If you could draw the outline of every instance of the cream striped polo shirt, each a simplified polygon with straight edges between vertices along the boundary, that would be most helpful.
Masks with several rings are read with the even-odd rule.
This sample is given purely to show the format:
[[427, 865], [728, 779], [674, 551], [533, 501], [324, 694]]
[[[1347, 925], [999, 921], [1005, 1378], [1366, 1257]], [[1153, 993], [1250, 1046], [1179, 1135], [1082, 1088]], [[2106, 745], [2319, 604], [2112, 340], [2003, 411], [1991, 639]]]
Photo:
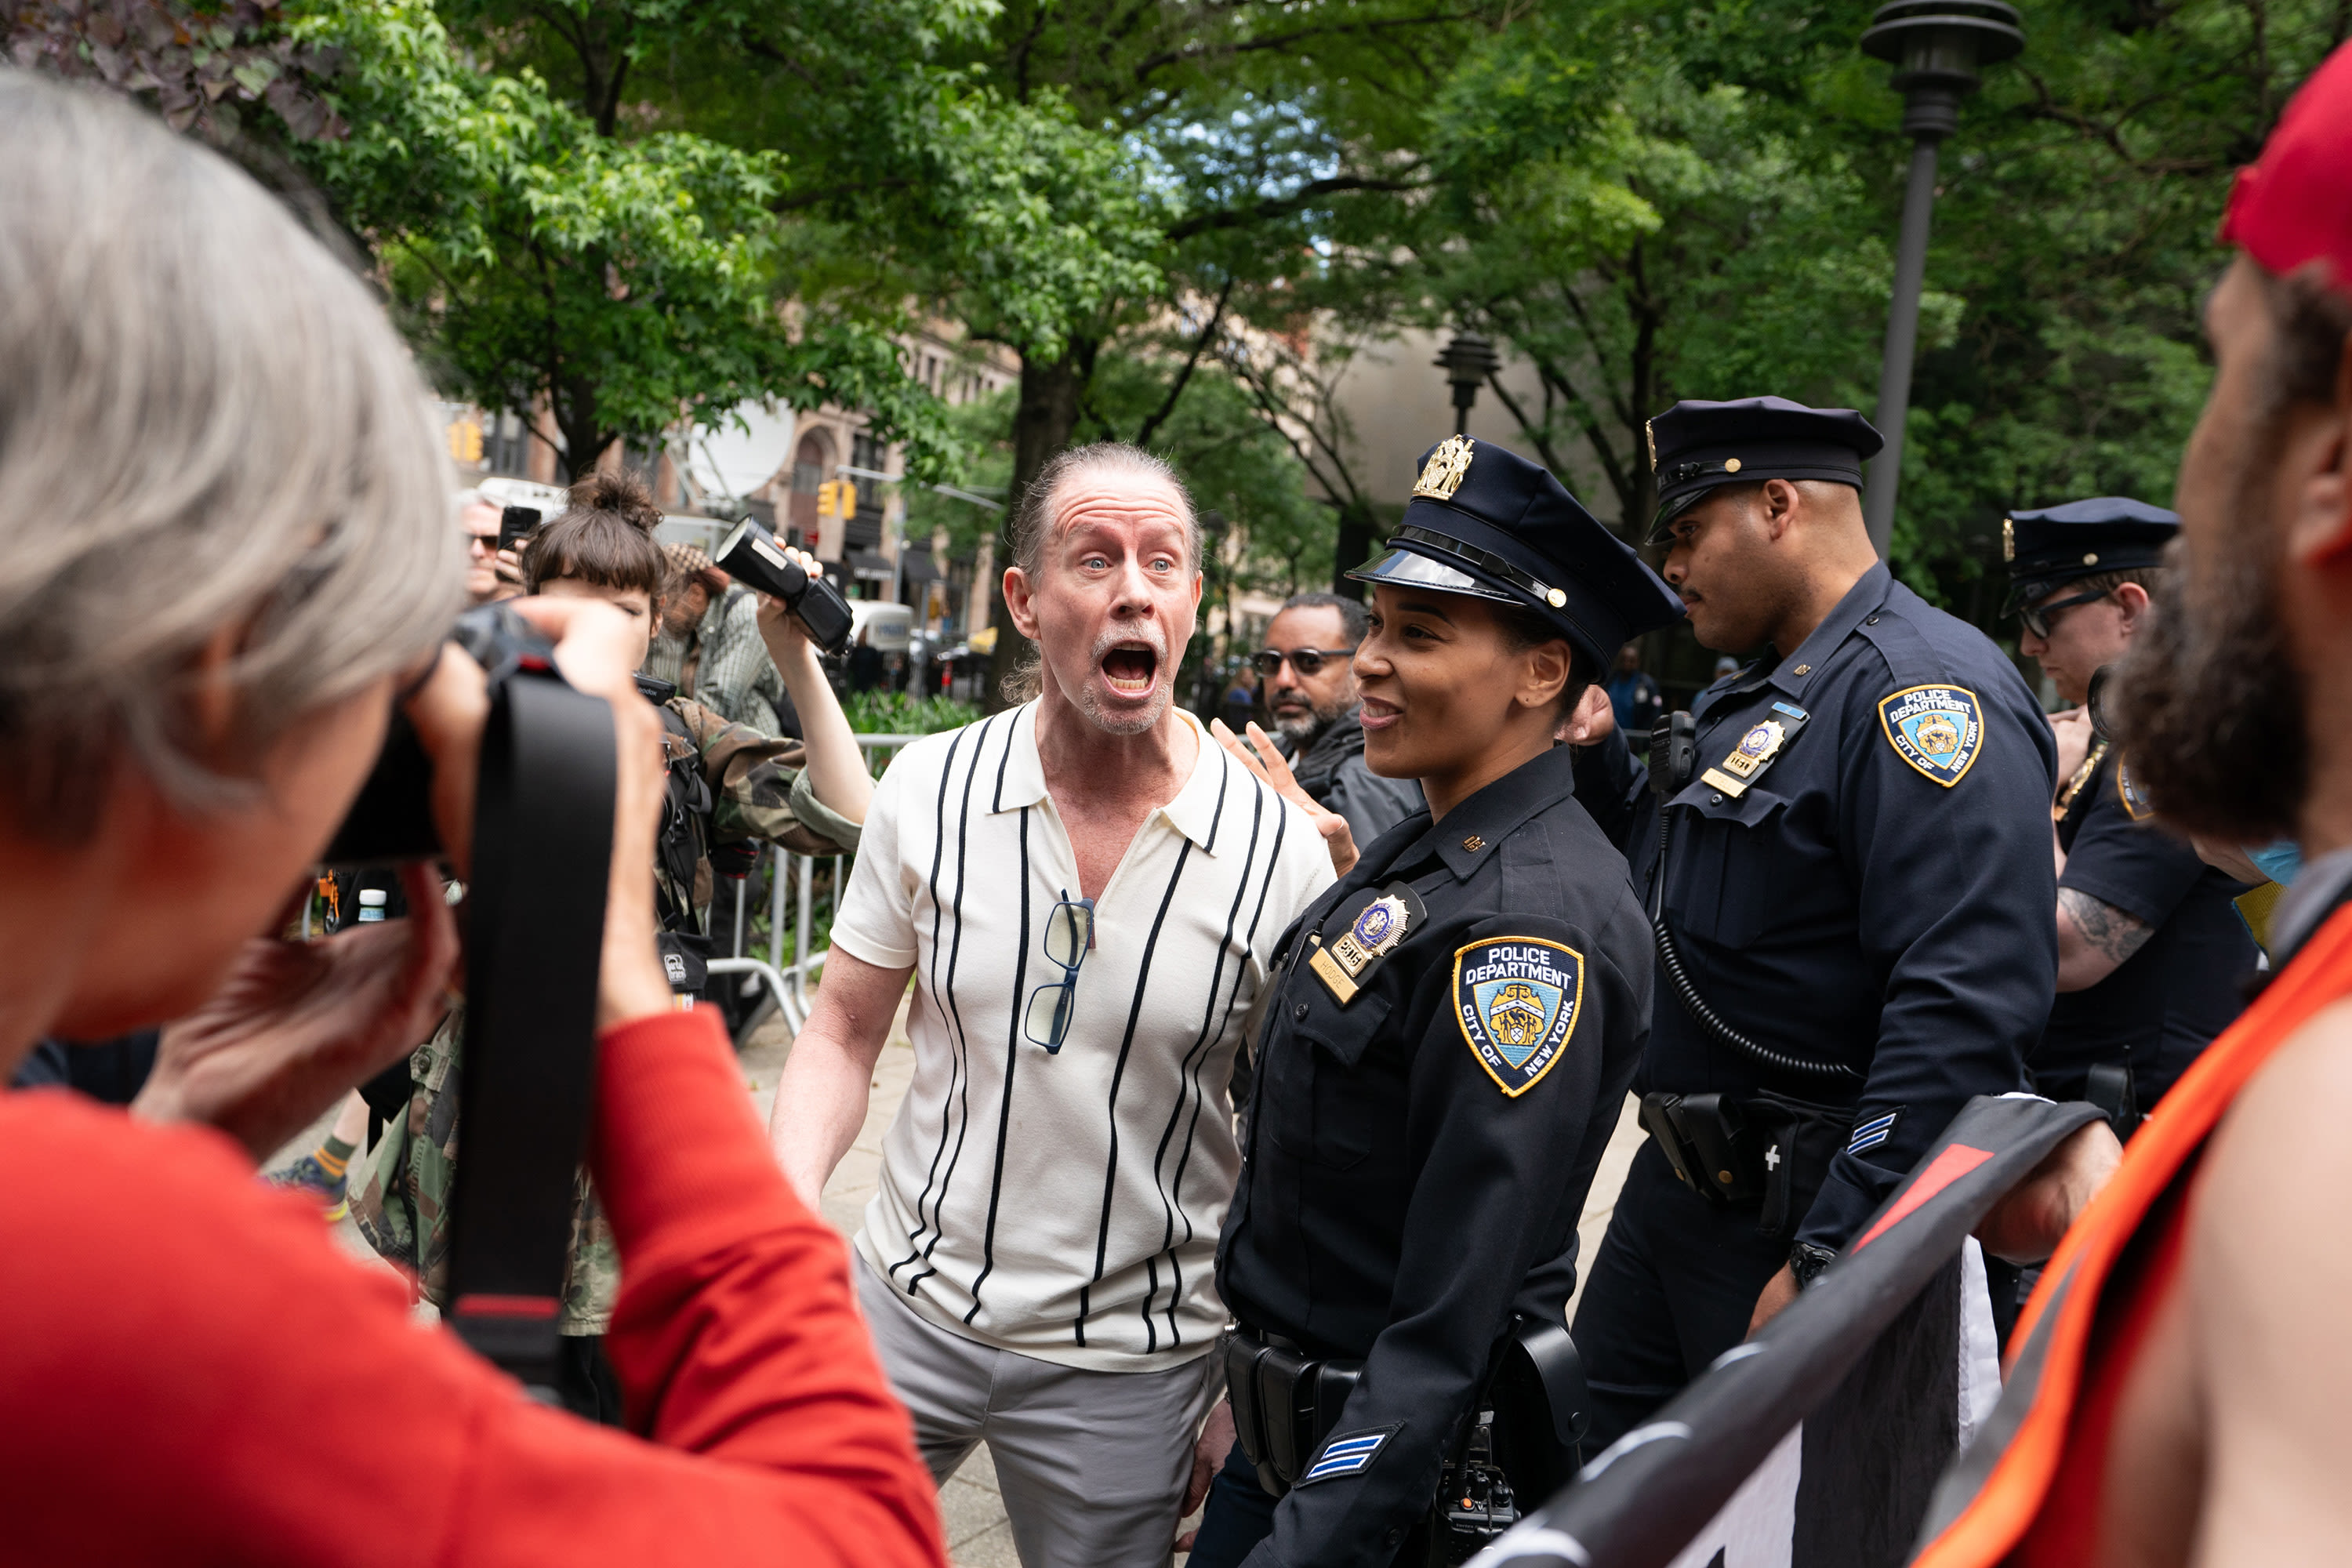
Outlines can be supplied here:
[[1308, 820], [1213, 743], [1189, 712], [1177, 715], [1198, 737], [1198, 761], [1176, 797], [1150, 815], [1096, 902], [1095, 944], [1079, 963], [1066, 1041], [1055, 1054], [1024, 1036], [1028, 994], [1063, 973], [1043, 952], [1046, 918], [1064, 893], [1079, 894], [1075, 855], [1041, 771], [1034, 703], [907, 746], [879, 782], [831, 942], [877, 967], [914, 966], [914, 1079], [884, 1141], [884, 1170], [856, 1244], [866, 1261], [931, 1323], [986, 1343], [1063, 1364], [1123, 1372], [1170, 1366], [1207, 1352], [1225, 1319], [1212, 1279], [1213, 1251], [1240, 1165], [1227, 1090], [1243, 1017], [1267, 977], [1267, 961], [1285, 927], [1333, 878], [1327, 849]]

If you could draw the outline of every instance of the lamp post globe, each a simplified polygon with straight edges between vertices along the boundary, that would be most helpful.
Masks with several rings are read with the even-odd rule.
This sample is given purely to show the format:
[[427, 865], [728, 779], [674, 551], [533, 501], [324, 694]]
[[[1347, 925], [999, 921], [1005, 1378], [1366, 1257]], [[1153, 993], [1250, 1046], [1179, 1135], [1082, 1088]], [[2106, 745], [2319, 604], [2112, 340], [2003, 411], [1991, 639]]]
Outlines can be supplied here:
[[1879, 8], [1859, 42], [1864, 53], [1895, 65], [1890, 84], [1906, 97], [1903, 132], [1914, 138], [1874, 420], [1886, 445], [1870, 465], [1864, 494], [1864, 512], [1873, 543], [1883, 559], [1888, 556], [1899, 477], [1940, 141], [1957, 132], [1959, 100], [1980, 86], [1979, 68], [2015, 58], [2025, 45], [2019, 11], [2000, 0], [1895, 0]]

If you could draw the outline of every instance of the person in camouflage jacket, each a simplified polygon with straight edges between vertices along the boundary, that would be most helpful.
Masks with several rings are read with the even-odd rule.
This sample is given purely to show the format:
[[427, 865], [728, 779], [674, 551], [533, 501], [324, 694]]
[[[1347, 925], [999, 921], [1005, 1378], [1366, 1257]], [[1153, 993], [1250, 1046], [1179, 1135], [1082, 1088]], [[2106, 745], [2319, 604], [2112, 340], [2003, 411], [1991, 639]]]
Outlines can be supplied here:
[[[796, 701], [814, 722], [807, 742], [766, 736], [676, 693], [667, 683], [640, 676], [640, 689], [662, 706], [670, 773], [656, 854], [656, 897], [666, 949], [691, 961], [671, 971], [684, 1002], [700, 991], [704, 917], [717, 887], [713, 861], [763, 841], [816, 857], [855, 853], [871, 784], [845, 717], [804, 639], [780, 626], [772, 644]], [[390, 1122], [352, 1189], [351, 1217], [378, 1253], [413, 1272], [425, 1297], [446, 1307], [451, 1195], [457, 1157], [464, 1006], [460, 1001], [409, 1058], [411, 1094], [405, 1114]], [[665, 560], [650, 538], [652, 510], [630, 480], [598, 475], [574, 488], [572, 507], [534, 537], [524, 559], [533, 593], [585, 583], [656, 626], [667, 578]], [[620, 1289], [617, 1249], [585, 1168], [579, 1173], [559, 1332], [580, 1340], [603, 1335]], [[773, 605], [772, 624], [790, 619]]]

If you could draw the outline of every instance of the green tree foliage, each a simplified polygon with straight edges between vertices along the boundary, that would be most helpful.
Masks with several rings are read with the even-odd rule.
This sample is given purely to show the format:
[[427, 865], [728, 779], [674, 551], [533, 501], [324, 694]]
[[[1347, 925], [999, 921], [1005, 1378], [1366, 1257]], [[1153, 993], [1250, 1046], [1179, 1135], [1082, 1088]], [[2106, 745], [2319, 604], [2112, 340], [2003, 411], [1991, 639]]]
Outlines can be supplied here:
[[806, 310], [788, 320], [778, 288], [782, 237], [771, 206], [782, 186], [781, 156], [675, 132], [617, 140], [553, 95], [533, 71], [485, 72], [466, 62], [425, 0], [316, 0], [296, 16], [295, 36], [347, 61], [330, 90], [352, 134], [306, 145], [301, 155], [352, 225], [373, 237], [396, 300], [447, 384], [492, 407], [551, 406], [575, 472], [618, 439], [651, 443], [689, 410], [718, 416], [747, 400], [774, 396], [801, 408], [835, 401], [871, 409], [882, 432], [911, 438], [919, 468], [943, 449], [935, 403], [905, 377], [888, 337], [864, 323]]
[[[1854, 48], [1872, 5], [1812, 0], [1729, 0], [1692, 7], [1552, 2], [1475, 52], [1450, 84], [1431, 153], [1446, 184], [1417, 254], [1429, 282], [1423, 309], [1491, 327], [1541, 373], [1543, 399], [1516, 410], [1539, 451], [1638, 521], [1651, 505], [1639, 421], [1677, 399], [1774, 393], [1872, 407], [1908, 145], [1885, 69]], [[2208, 375], [2195, 325], [2199, 300], [2225, 258], [2212, 237], [2231, 168], [2251, 158], [2296, 82], [2345, 35], [2352, 12], [2330, 0], [2122, 0], [2025, 4], [2026, 56], [1990, 71], [1944, 153], [1895, 539], [1895, 565], [1914, 584], [1968, 613], [1989, 616], [2002, 510], [2112, 491], [2163, 502]]]

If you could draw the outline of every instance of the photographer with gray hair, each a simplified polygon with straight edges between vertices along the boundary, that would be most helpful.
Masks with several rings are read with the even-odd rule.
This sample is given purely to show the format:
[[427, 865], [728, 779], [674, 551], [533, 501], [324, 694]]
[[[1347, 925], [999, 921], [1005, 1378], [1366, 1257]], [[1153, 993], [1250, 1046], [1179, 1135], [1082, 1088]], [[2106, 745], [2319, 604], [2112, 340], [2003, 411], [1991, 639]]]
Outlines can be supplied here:
[[609, 1342], [634, 1436], [600, 1430], [538, 1403], [449, 1335], [418, 1331], [404, 1292], [341, 1255], [310, 1205], [255, 1183], [252, 1164], [421, 1038], [440, 1009], [457, 938], [430, 868], [407, 869], [412, 915], [309, 943], [282, 940], [286, 913], [369, 773], [398, 704], [431, 758], [439, 837], [465, 875], [488, 697], [484, 670], [445, 638], [465, 595], [465, 557], [446, 504], [453, 479], [414, 365], [363, 283], [228, 163], [120, 103], [0, 72], [0, 1077], [44, 1035], [90, 1038], [173, 1020], [137, 1121], [57, 1093], [0, 1093], [0, 1240], [11, 1274], [0, 1308], [0, 1488], [13, 1562], [453, 1563], [940, 1564], [936, 1510], [856, 1313], [840, 1241], [793, 1196], [765, 1153], [727, 1041], [706, 1014], [676, 1012], [654, 945], [653, 846], [663, 786], [661, 724], [631, 679], [637, 651], [618, 609], [540, 600], [523, 608], [573, 688], [609, 702], [618, 752], [607, 911], [598, 964], [592, 1154], [627, 1274]]
[[985, 1439], [1022, 1562], [1029, 1568], [1152, 1568], [1168, 1561], [1176, 1523], [1208, 1484], [1192, 1440], [1218, 1386], [1213, 1349], [1226, 1318], [1213, 1285], [1213, 1247], [1240, 1167], [1227, 1089], [1244, 1015], [1264, 985], [1276, 937], [1333, 876], [1325, 831], [1344, 844], [1345, 825], [1265, 782], [1171, 700], [1201, 591], [1199, 531], [1188, 495], [1167, 464], [1134, 447], [1108, 443], [1065, 452], [1045, 466], [1015, 509], [1003, 591], [1015, 628], [1037, 646], [1032, 700], [976, 724], [908, 745], [877, 784], [817, 1000], [778, 1085], [772, 1132], [782, 1167], [812, 1205], [866, 1119], [877, 1059], [909, 986], [915, 1077], [884, 1140], [881, 1178], [856, 1239], [859, 1294], [895, 1387], [913, 1413], [918, 1447], [941, 1482]]

